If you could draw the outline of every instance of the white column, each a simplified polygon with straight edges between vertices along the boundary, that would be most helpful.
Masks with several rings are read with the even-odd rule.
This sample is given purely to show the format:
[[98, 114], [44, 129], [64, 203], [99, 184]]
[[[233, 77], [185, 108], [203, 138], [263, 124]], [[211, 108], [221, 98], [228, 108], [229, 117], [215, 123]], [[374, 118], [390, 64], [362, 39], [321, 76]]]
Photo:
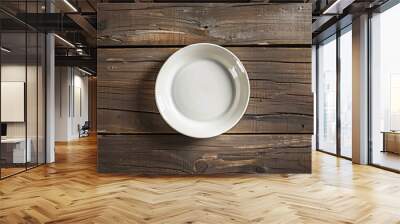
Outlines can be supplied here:
[[47, 50], [46, 54], [47, 60], [46, 83], [47, 87], [46, 96], [47, 105], [46, 112], [47, 117], [46, 118], [46, 141], [47, 145], [46, 154], [46, 162], [51, 163], [55, 161], [55, 147], [54, 143], [55, 125], [55, 66], [55, 57], [54, 50], [55, 46], [54, 39], [54, 34], [47, 34]]
[[361, 164], [368, 164], [368, 15], [363, 15], [353, 20], [352, 29], [352, 50], [353, 54], [352, 59], [353, 68], [352, 91], [353, 97], [352, 104], [352, 159], [354, 163]]
[[[46, 61], [47, 65], [46, 70], [46, 147], [46, 163], [50, 163], [55, 162], [55, 146], [54, 142], [55, 128], [55, 44], [54, 35], [50, 33], [46, 37]], [[55, 10], [53, 4], [48, 1], [46, 7], [49, 9], [46, 11], [51, 12]]]
[[316, 111], [317, 113], [316, 106], [317, 106], [316, 97], [317, 89], [316, 80], [317, 70], [316, 72], [317, 67], [317, 63], [316, 58], [317, 60], [316, 53], [316, 45], [312, 45], [312, 86], [313, 100], [313, 104], [314, 108], [313, 109], [314, 117], [313, 119], [314, 123], [312, 141], [312, 150], [316, 150], [316, 143], [317, 139], [316, 138], [316, 127], [317, 123], [316, 118], [317, 116]]

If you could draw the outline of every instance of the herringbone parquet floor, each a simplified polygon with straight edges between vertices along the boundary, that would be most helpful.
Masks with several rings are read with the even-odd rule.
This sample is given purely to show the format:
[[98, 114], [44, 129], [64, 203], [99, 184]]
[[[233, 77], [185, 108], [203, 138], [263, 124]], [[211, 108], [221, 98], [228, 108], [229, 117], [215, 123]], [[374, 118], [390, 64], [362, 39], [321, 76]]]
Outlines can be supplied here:
[[80, 141], [57, 145], [57, 163], [43, 166], [19, 175], [0, 181], [0, 223], [173, 223], [211, 223], [215, 224], [226, 223], [368, 223], [375, 224], [400, 223], [400, 175], [371, 167], [354, 165], [348, 161], [317, 152], [313, 153], [313, 175], [274, 175], [223, 177], [165, 177], [161, 178], [137, 177], [96, 173], [96, 142], [94, 138], [88, 138]]

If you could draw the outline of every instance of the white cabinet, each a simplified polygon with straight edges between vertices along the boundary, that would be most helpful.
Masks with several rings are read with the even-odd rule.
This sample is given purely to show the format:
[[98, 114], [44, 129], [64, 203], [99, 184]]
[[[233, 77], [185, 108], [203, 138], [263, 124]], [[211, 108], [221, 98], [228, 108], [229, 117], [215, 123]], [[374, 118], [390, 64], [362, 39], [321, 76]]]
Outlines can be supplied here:
[[[32, 158], [31, 147], [32, 149], [32, 143], [31, 139], [28, 138], [25, 143], [25, 138], [9, 138], [5, 139], [2, 139], [1, 142], [2, 145], [7, 145], [8, 147], [12, 147], [12, 163], [20, 163], [31, 162]], [[25, 150], [25, 146], [27, 143], [26, 152]]]

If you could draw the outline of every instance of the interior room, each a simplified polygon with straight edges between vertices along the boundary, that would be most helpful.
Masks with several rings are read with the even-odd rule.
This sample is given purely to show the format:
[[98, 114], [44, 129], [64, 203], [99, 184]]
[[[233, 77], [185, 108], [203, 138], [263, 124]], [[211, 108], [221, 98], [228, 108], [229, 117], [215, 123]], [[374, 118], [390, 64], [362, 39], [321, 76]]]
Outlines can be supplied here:
[[0, 5], [0, 115], [1, 133], [0, 156], [0, 223], [303, 223], [400, 223], [400, 99], [400, 67], [398, 53], [400, 49], [400, 1], [394, 0], [229, 0], [183, 1], [179, 0], [1, 0]]

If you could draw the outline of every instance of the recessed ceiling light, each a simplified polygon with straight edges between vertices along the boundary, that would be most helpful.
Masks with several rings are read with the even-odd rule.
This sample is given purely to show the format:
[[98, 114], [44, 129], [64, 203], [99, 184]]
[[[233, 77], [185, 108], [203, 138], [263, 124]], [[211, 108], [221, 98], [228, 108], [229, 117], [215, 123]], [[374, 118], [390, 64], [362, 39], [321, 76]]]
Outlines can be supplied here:
[[329, 14], [342, 14], [344, 9], [346, 8], [354, 2], [356, 0], [337, 0], [331, 4], [328, 8], [324, 10], [322, 14], [326, 15]]
[[69, 8], [71, 8], [74, 12], [78, 12], [78, 10], [67, 0], [63, 0], [65, 4], [69, 6]]
[[85, 70], [78, 67], [78, 70], [84, 73], [85, 74], [89, 75], [90, 76], [94, 75], [93, 74]]
[[73, 44], [62, 37], [56, 34], [54, 34], [54, 36], [69, 46], [73, 48], [76, 48], [74, 44], [73, 46]]
[[1, 51], [8, 53], [9, 53], [12, 51], [6, 48], [2, 47], [1, 48], [0, 47]]

